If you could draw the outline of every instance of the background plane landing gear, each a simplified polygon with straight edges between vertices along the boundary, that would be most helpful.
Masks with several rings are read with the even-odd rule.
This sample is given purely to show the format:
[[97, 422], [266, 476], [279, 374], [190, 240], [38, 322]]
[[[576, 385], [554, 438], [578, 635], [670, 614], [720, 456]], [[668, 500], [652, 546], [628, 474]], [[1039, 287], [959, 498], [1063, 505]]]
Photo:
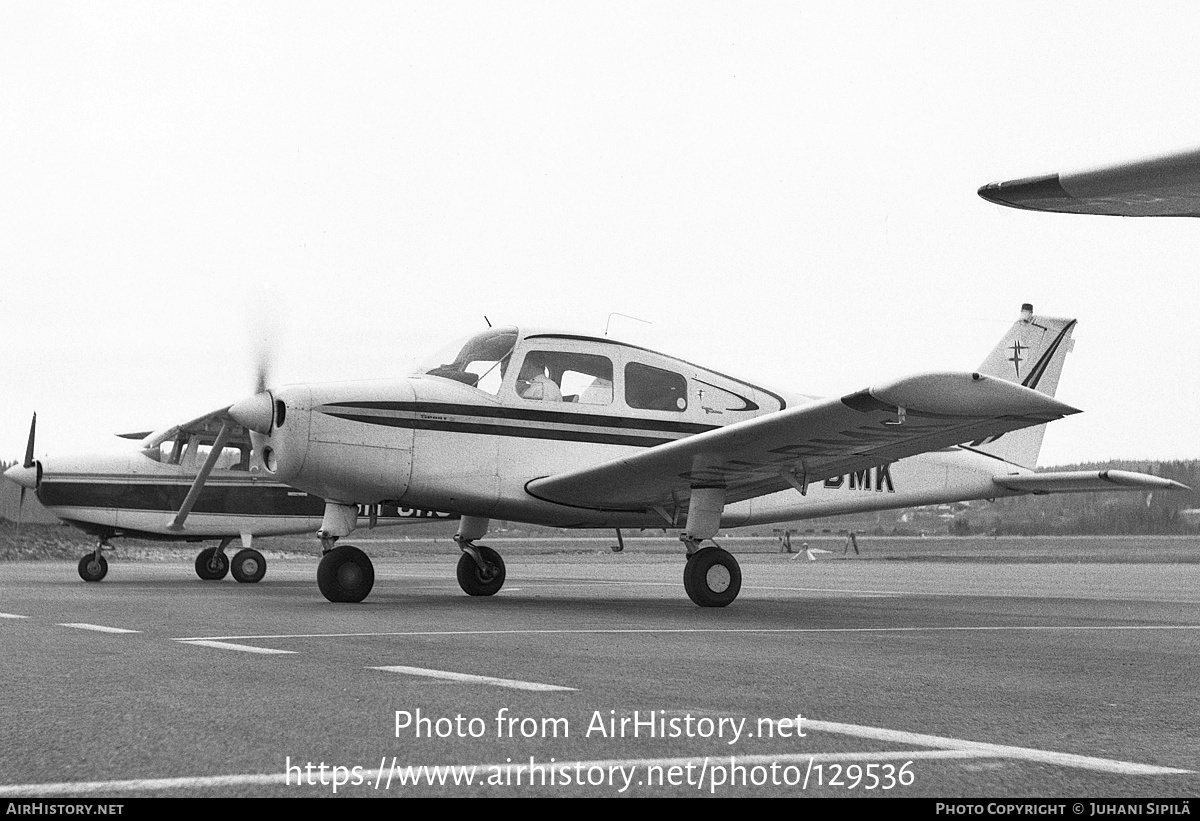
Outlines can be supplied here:
[[739, 593], [741, 584], [741, 573], [739, 564], [733, 555], [718, 547], [711, 547], [696, 551], [688, 557], [684, 572], [684, 586], [689, 597], [697, 605], [703, 607], [724, 607], [733, 602]]
[[93, 552], [83, 555], [78, 564], [78, 571], [81, 578], [87, 582], [98, 582], [106, 576], [108, 569], [107, 561], [102, 554], [103, 549], [111, 549], [107, 542], [108, 536], [103, 534], [99, 539], [96, 547]]
[[373, 586], [374, 572], [372, 563], [363, 551], [351, 545], [343, 545], [334, 548], [325, 553], [320, 562], [317, 575], [318, 587], [327, 600], [334, 602], [358, 602], [366, 598]]
[[233, 557], [230, 569], [233, 576], [238, 583], [256, 583], [264, 577], [266, 570], [266, 560], [259, 551], [248, 548], [238, 551]]
[[97, 582], [101, 580], [106, 576], [108, 568], [106, 560], [98, 551], [95, 553], [90, 553], [83, 556], [80, 560], [78, 566], [78, 571], [81, 578], [87, 582]]
[[[506, 568], [502, 557], [492, 548], [480, 545], [469, 545], [464, 547], [457, 566], [457, 579], [463, 591], [472, 596], [491, 596], [498, 592], [503, 586], [506, 576]], [[479, 557], [472, 555], [471, 550], [476, 551]]]
[[223, 541], [219, 547], [203, 549], [198, 555], [195, 562], [195, 570], [201, 580], [212, 581], [223, 579], [229, 571], [229, 560], [222, 550], [229, 541]]

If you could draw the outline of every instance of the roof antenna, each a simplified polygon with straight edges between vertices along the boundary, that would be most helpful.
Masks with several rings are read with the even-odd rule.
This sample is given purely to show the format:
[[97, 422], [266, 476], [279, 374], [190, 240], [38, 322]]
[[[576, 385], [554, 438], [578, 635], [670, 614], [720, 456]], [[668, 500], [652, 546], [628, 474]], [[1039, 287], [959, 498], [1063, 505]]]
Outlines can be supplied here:
[[490, 321], [487, 317], [488, 316], [484, 315], [485, 322], [487, 323], [488, 327], [488, 328], [492, 328], [492, 325]]
[[622, 313], [613, 312], [609, 314], [605, 329], [604, 336], [607, 337], [611, 320], [614, 316], [618, 316], [649, 324], [653, 324], [652, 322]]

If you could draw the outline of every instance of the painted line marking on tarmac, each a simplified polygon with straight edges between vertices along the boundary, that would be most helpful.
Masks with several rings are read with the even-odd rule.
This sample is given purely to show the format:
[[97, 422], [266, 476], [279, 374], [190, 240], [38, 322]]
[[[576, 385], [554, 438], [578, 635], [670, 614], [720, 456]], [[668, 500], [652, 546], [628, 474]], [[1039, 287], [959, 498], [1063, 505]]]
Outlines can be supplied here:
[[818, 628], [600, 628], [554, 629], [468, 630], [443, 630], [345, 633], [238, 635], [174, 638], [177, 642], [194, 643], [209, 641], [280, 639], [399, 637], [432, 636], [537, 635], [656, 634], [799, 634], [965, 632], [1111, 631], [1200, 630], [1200, 625], [1123, 625], [1101, 626], [1095, 625], [1053, 626], [1015, 625], [1010, 626], [910, 627]]
[[216, 640], [196, 639], [198, 640], [176, 640], [183, 644], [195, 645], [209, 647], [219, 649], [231, 650], [261, 654], [296, 654], [297, 651], [275, 649], [258, 647]]
[[142, 631], [85, 623], [64, 623], [57, 626], [89, 630], [108, 633], [121, 634], [139, 633]]
[[14, 614], [6, 613], [0, 613], [0, 618], [17, 619], [27, 619], [30, 617], [23, 615]]
[[986, 743], [925, 734], [921, 734], [850, 724], [804, 719], [803, 729], [820, 731], [890, 742], [973, 751], [999, 758], [1028, 760], [1061, 766], [1127, 775], [1189, 774], [1191, 770], [1154, 766], [1101, 758], [1012, 746]]
[[[805, 728], [815, 731], [938, 747], [932, 750], [764, 754], [737, 756], [615, 759], [553, 762], [553, 768], [569, 770], [612, 767], [633, 768], [715, 765], [769, 766], [773, 764], [792, 765], [844, 761], [852, 762], [902, 760], [1007, 759], [1036, 761], [1053, 765], [1128, 775], [1184, 775], [1194, 771], [1033, 749], [984, 743], [856, 725], [805, 719]], [[231, 775], [103, 781], [0, 785], [0, 797], [59, 795], [84, 795], [95, 792], [217, 788], [234, 786], [279, 785], [294, 786], [286, 772]], [[503, 772], [514, 765], [510, 762], [503, 764], [496, 763], [459, 765], [399, 764], [387, 769], [364, 770], [362, 787], [375, 788], [399, 768], [454, 768], [460, 771], [483, 771], [480, 784], [494, 771]], [[319, 786], [330, 787], [331, 781]]]
[[367, 668], [378, 670], [416, 676], [468, 683], [478, 683], [523, 690], [540, 691], [577, 691], [577, 688], [555, 685], [444, 671], [398, 665], [396, 666], [380, 666]]

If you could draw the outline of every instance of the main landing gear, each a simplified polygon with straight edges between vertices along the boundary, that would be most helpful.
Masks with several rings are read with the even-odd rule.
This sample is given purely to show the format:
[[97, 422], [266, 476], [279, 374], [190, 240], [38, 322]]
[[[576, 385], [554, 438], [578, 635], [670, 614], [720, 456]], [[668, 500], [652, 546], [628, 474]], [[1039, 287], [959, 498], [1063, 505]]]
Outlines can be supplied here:
[[703, 607], [724, 607], [732, 603], [740, 592], [741, 582], [740, 565], [732, 554], [717, 546], [701, 548], [698, 543], [687, 539], [682, 539], [688, 547], [688, 556], [684, 571], [684, 587], [690, 599], [697, 605]]
[[259, 551], [247, 547], [235, 553], [231, 561], [224, 551], [236, 537], [228, 537], [223, 539], [217, 547], [203, 549], [198, 555], [195, 562], [195, 569], [200, 580], [213, 581], [222, 579], [232, 571], [233, 578], [240, 583], [256, 583], [264, 577], [266, 570], [266, 560]]

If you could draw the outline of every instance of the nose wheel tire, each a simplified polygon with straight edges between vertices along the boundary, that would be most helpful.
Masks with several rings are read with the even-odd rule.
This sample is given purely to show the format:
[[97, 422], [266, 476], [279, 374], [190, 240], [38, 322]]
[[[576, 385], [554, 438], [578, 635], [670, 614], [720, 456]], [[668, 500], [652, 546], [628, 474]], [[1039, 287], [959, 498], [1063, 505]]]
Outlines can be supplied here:
[[208, 581], [216, 581], [224, 578], [229, 571], [229, 558], [223, 553], [218, 553], [216, 548], [206, 548], [199, 553], [195, 562], [195, 570], [200, 579]]
[[721, 548], [713, 547], [700, 550], [688, 558], [684, 573], [684, 586], [689, 597], [697, 605], [703, 607], [724, 607], [732, 603], [740, 592], [741, 580], [740, 566], [734, 556]]
[[351, 545], [342, 545], [331, 550], [323, 556], [318, 567], [317, 579], [319, 589], [326, 599], [333, 602], [359, 602], [366, 598], [374, 584], [374, 572], [372, 563], [363, 551]]
[[233, 557], [230, 570], [233, 576], [239, 583], [256, 583], [264, 577], [266, 570], [266, 560], [259, 551], [252, 549], [244, 549], [237, 552]]
[[480, 568], [478, 564], [472, 556], [464, 552], [459, 559], [457, 567], [457, 579], [463, 591], [472, 596], [491, 596], [498, 592], [503, 585], [506, 577], [506, 569], [502, 557], [492, 548], [480, 545], [476, 547], [487, 566], [486, 570]]
[[103, 556], [97, 557], [93, 554], [89, 553], [81, 558], [78, 565], [78, 571], [81, 578], [87, 582], [97, 582], [103, 579], [106, 575], [108, 570], [107, 561]]

